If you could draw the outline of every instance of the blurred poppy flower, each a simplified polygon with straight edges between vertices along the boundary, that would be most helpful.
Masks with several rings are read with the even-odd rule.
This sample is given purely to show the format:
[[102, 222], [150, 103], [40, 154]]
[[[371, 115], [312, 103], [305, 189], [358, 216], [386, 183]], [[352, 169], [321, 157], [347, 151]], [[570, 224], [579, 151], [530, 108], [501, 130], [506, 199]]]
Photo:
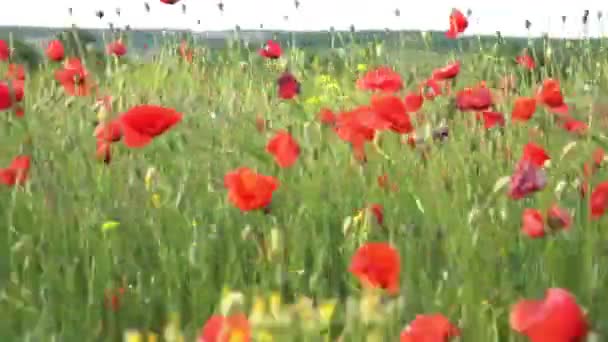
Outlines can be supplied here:
[[321, 123], [327, 125], [334, 126], [336, 122], [336, 116], [332, 110], [326, 108], [322, 108], [318, 114], [318, 117]]
[[603, 216], [608, 208], [608, 180], [597, 185], [594, 189], [591, 195], [590, 201], [591, 211], [591, 217], [594, 219], [598, 219]]
[[456, 104], [458, 109], [462, 111], [486, 111], [491, 107], [493, 103], [492, 99], [492, 95], [489, 89], [484, 87], [479, 86], [474, 88], [467, 88], [461, 91], [456, 94]]
[[372, 111], [370, 107], [366, 106], [360, 106], [350, 111], [343, 112], [339, 115], [336, 118], [335, 130], [339, 138], [350, 143], [353, 148], [355, 156], [358, 160], [365, 161], [365, 154], [364, 147], [365, 143], [374, 139], [375, 135], [375, 128], [380, 124], [388, 124], [384, 121], [379, 122], [376, 113]]
[[432, 79], [440, 81], [443, 80], [453, 79], [454, 78], [459, 74], [461, 65], [459, 60], [455, 62], [447, 65], [441, 68], [435, 69], [432, 74]]
[[565, 209], [560, 207], [556, 204], [553, 204], [549, 209], [547, 213], [547, 222], [549, 227], [553, 230], [565, 230], [569, 229], [572, 223], [572, 219], [570, 214]]
[[102, 161], [107, 164], [111, 163], [111, 142], [102, 139], [98, 139], [96, 142], [96, 158], [101, 161]]
[[185, 41], [181, 41], [180, 45], [178, 50], [180, 55], [183, 59], [185, 61], [188, 63], [192, 63], [193, 62], [194, 50], [187, 45], [189, 44]]
[[543, 300], [521, 300], [513, 306], [510, 316], [510, 324], [512, 329], [517, 332], [528, 337], [531, 342], [543, 342], [554, 341], [583, 342], [587, 336], [588, 330], [588, 324], [583, 312], [576, 302], [574, 296], [564, 289], [556, 288], [548, 289]]
[[486, 129], [490, 129], [496, 126], [504, 126], [505, 124], [505, 119], [503, 114], [498, 112], [495, 112], [483, 111], [480, 116], [478, 112], [477, 118], [483, 121], [485, 130]]
[[522, 227], [521, 229], [524, 234], [531, 238], [537, 238], [544, 237], [545, 235], [544, 218], [539, 210], [535, 209], [526, 208], [522, 214]]
[[535, 192], [542, 190], [546, 185], [547, 180], [545, 171], [534, 163], [528, 159], [522, 159], [518, 164], [514, 173], [511, 177], [508, 194], [511, 198], [516, 200], [521, 199]]
[[121, 288], [109, 290], [105, 292], [105, 304], [107, 308], [112, 310], [112, 311], [116, 312], [120, 310], [122, 302], [122, 298], [125, 293], [125, 289], [121, 287]]
[[27, 180], [29, 175], [30, 163], [30, 156], [20, 155], [14, 158], [9, 166], [5, 168], [0, 168], [0, 183], [8, 186], [21, 185], [25, 184]]
[[298, 144], [292, 136], [286, 131], [278, 131], [274, 136], [268, 143], [266, 147], [266, 151], [274, 156], [275, 160], [280, 167], [285, 168], [292, 166], [297, 160], [300, 153], [300, 148]]
[[398, 251], [389, 244], [381, 242], [368, 242], [360, 247], [355, 253], [351, 260], [349, 271], [360, 280], [363, 286], [368, 287], [386, 289], [390, 294], [395, 294], [399, 292], [400, 263], [400, 257]]
[[197, 342], [251, 342], [251, 328], [247, 316], [241, 314], [229, 315], [231, 316], [214, 315], [209, 318], [203, 327], [197, 339]]
[[389, 92], [397, 92], [402, 89], [403, 83], [401, 75], [389, 67], [387, 66], [382, 66], [367, 72], [357, 80], [356, 84], [359, 89], [365, 90]]
[[[15, 102], [21, 102], [24, 97], [24, 85], [23, 81], [13, 81], [10, 88], [8, 83], [0, 81], [0, 111], [4, 110], [9, 109], [13, 106], [13, 97], [14, 95]], [[13, 95], [12, 97], [11, 94], [11, 87], [13, 91]]]
[[10, 49], [8, 44], [4, 40], [0, 40], [0, 61], [6, 61], [9, 59], [10, 55]]
[[24, 81], [26, 77], [26, 74], [24, 65], [20, 64], [9, 64], [6, 76], [8, 79], [15, 80]]
[[441, 84], [436, 80], [432, 78], [425, 81], [422, 85], [422, 91], [425, 99], [430, 100], [434, 100], [436, 96], [442, 95], [442, 91]]
[[533, 57], [526, 53], [516, 57], [516, 63], [529, 70], [533, 70], [536, 66], [536, 64], [533, 58]]
[[156, 137], [164, 133], [182, 120], [183, 115], [173, 109], [150, 105], [140, 105], [132, 108], [118, 118], [120, 123], [125, 145], [132, 148], [138, 148], [146, 146]]
[[424, 97], [423, 97], [421, 92], [409, 92], [405, 97], [405, 104], [407, 112], [418, 112], [421, 108], [424, 102]]
[[528, 160], [532, 162], [535, 166], [539, 167], [543, 167], [546, 161], [551, 159], [545, 150], [545, 149], [535, 143], [529, 142], [524, 147], [522, 155], [522, 160]]
[[89, 74], [78, 58], [70, 58], [65, 63], [62, 69], [57, 70], [55, 73], [55, 78], [63, 87], [66, 92], [67, 93], [72, 96], [87, 96], [90, 92], [92, 86], [89, 78]]
[[550, 111], [557, 114], [567, 114], [569, 109], [567, 104], [565, 102], [561, 91], [559, 81], [552, 79], [546, 79], [543, 84], [540, 88], [537, 96], [537, 100], [542, 103], [549, 108]]
[[98, 124], [94, 131], [94, 134], [98, 140], [102, 140], [108, 142], [116, 142], [120, 140], [122, 136], [121, 124], [119, 120], [113, 120], [107, 123], [102, 123]]
[[119, 57], [125, 56], [127, 52], [127, 48], [126, 46], [122, 41], [118, 40], [108, 44], [107, 48], [107, 52], [109, 55], [113, 55]]
[[177, 3], [181, 0], [160, 0], [161, 3], [172, 5]]
[[589, 127], [586, 123], [572, 118], [566, 118], [568, 119], [563, 119], [561, 124], [564, 129], [570, 133], [583, 134], [587, 132]]
[[432, 314], [428, 315], [418, 315], [401, 333], [399, 342], [447, 342], [451, 339], [460, 335], [460, 330], [450, 322], [447, 318], [440, 314]]
[[379, 187], [383, 189], [389, 189], [395, 193], [398, 189], [397, 183], [393, 182], [390, 182], [388, 174], [385, 173], [385, 174], [378, 176], [377, 180], [378, 184]]
[[458, 34], [463, 33], [467, 29], [468, 25], [468, 19], [461, 11], [457, 9], [453, 9], [450, 15], [449, 20], [449, 28], [446, 34], [446, 38], [453, 39], [457, 38]]
[[528, 97], [519, 97], [515, 99], [511, 117], [512, 121], [526, 122], [531, 119], [534, 114], [536, 110], [536, 99]]
[[53, 61], [58, 62], [63, 60], [65, 56], [65, 51], [63, 43], [59, 40], [53, 40], [48, 43], [48, 44], [46, 48], [46, 55], [48, 59]]
[[282, 52], [282, 51], [281, 47], [279, 43], [273, 40], [268, 40], [263, 48], [258, 51], [258, 54], [263, 57], [270, 59], [277, 59], [281, 56]]
[[387, 95], [385, 96], [373, 96], [371, 100], [371, 109], [375, 112], [378, 119], [376, 122], [380, 124], [373, 128], [380, 129], [384, 129], [388, 128], [397, 133], [402, 134], [406, 134], [412, 132], [414, 129], [406, 109], [405, 103], [399, 97], [391, 95]]
[[224, 178], [224, 184], [228, 191], [228, 198], [233, 205], [243, 211], [263, 209], [270, 205], [273, 193], [280, 186], [279, 182], [275, 178], [257, 173], [247, 167], [242, 167], [226, 174]]
[[297, 96], [300, 92], [300, 84], [297, 80], [292, 74], [288, 72], [284, 72], [277, 80], [278, 90], [278, 94], [280, 98], [285, 99], [292, 99]]

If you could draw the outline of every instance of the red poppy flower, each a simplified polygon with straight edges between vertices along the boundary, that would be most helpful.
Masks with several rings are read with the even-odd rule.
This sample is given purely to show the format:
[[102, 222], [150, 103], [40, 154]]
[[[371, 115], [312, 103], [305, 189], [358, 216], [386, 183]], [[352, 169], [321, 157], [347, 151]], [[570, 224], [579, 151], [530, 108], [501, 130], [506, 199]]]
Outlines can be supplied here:
[[280, 186], [279, 182], [275, 178], [257, 173], [250, 169], [245, 167], [241, 167], [225, 175], [224, 180], [224, 184], [228, 191], [228, 198], [233, 205], [243, 211], [246, 211], [265, 208], [271, 203], [273, 193]]
[[389, 128], [393, 131], [400, 134], [406, 134], [413, 131], [413, 127], [404, 102], [399, 97], [391, 95], [384, 96], [373, 96], [371, 100], [371, 108], [376, 114], [378, 121], [374, 121], [380, 124], [374, 127], [377, 129], [384, 129]]
[[46, 55], [50, 60], [58, 62], [63, 60], [65, 56], [65, 50], [63, 44], [60, 40], [51, 40], [47, 46], [46, 51]]
[[379, 225], [383, 225], [384, 222], [383, 207], [381, 204], [374, 203], [374, 204], [369, 205], [368, 209], [374, 216], [376, 220], [376, 221]]
[[336, 122], [336, 116], [332, 110], [326, 108], [322, 108], [318, 114], [318, 117], [321, 123], [327, 125], [333, 126]]
[[498, 112], [493, 112], [485, 111], [480, 114], [482, 115], [477, 115], [478, 119], [484, 120], [483, 121], [485, 130], [486, 129], [490, 129], [496, 126], [504, 126], [505, 124], [505, 119], [503, 114]]
[[511, 178], [508, 194], [511, 198], [517, 200], [525, 197], [535, 192], [542, 190], [546, 185], [547, 180], [545, 171], [528, 159], [522, 159], [518, 164], [517, 168]]
[[360, 106], [351, 111], [342, 113], [336, 117], [336, 124], [334, 128], [339, 138], [350, 143], [353, 148], [354, 152], [356, 158], [362, 161], [365, 160], [365, 155], [364, 146], [366, 142], [373, 140], [375, 133], [375, 129], [381, 124], [388, 124], [387, 122], [378, 120], [376, 113], [372, 111], [370, 107], [364, 106]]
[[24, 65], [20, 64], [9, 64], [6, 76], [8, 79], [15, 80], [24, 81], [26, 77], [26, 74]]
[[10, 49], [8, 44], [4, 40], [0, 40], [0, 61], [6, 61], [9, 59], [10, 55]]
[[516, 57], [516, 62], [520, 65], [529, 70], [533, 70], [536, 66], [536, 64], [532, 56], [531, 56], [527, 54], [523, 54], [521, 55]]
[[397, 250], [387, 243], [377, 242], [369, 242], [360, 247], [352, 258], [349, 271], [359, 279], [363, 286], [375, 288], [382, 288], [393, 294], [398, 293], [399, 289], [400, 257]]
[[569, 229], [572, 223], [572, 219], [570, 215], [567, 210], [558, 206], [557, 204], [553, 204], [549, 209], [547, 213], [547, 222], [549, 226], [552, 230], [565, 230]]
[[537, 97], [538, 101], [542, 103], [548, 107], [552, 112], [559, 114], [567, 114], [569, 109], [567, 104], [565, 102], [561, 91], [559, 81], [552, 79], [546, 79], [543, 84], [539, 90]]
[[122, 137], [121, 122], [118, 120], [113, 120], [107, 123], [102, 123], [98, 124], [94, 131], [94, 134], [98, 140], [102, 140], [108, 142], [115, 142], [119, 141]]
[[467, 88], [461, 91], [456, 94], [456, 104], [459, 110], [464, 111], [484, 111], [489, 109], [493, 105], [492, 95], [489, 89], [481, 86], [473, 88]]
[[447, 65], [441, 68], [435, 69], [432, 74], [432, 78], [439, 81], [444, 80], [452, 79], [454, 78], [459, 74], [461, 65], [459, 60], [455, 62]]
[[8, 83], [0, 81], [0, 111], [8, 109], [13, 106], [13, 96], [17, 103], [18, 102], [22, 101], [24, 97], [24, 85], [23, 81], [14, 81], [11, 83], [13, 94], [11, 96], [11, 88]]
[[266, 151], [274, 156], [275, 160], [280, 167], [285, 168], [292, 166], [297, 160], [300, 153], [300, 148], [296, 140], [286, 131], [278, 131], [275, 135], [268, 143], [266, 147]]
[[539, 210], [535, 209], [526, 208], [522, 215], [522, 227], [521, 229], [524, 234], [531, 238], [537, 238], [544, 237], [545, 235], [544, 218]]
[[150, 105], [140, 105], [132, 108], [118, 118], [120, 122], [125, 145], [132, 148], [137, 148], [146, 146], [156, 137], [164, 133], [182, 120], [183, 115], [175, 110], [158, 106]]
[[447, 318], [440, 314], [432, 314], [430, 315], [417, 315], [415, 319], [401, 332], [400, 338], [400, 342], [446, 342], [455, 337], [460, 336], [460, 330], [450, 322]]
[[583, 342], [587, 336], [588, 330], [588, 324], [583, 312], [576, 302], [574, 296], [564, 289], [556, 288], [547, 290], [544, 300], [521, 300], [513, 306], [510, 316], [510, 324], [512, 329], [517, 332], [528, 337], [531, 342]]
[[278, 94], [280, 98], [285, 99], [292, 99], [297, 96], [300, 92], [300, 84], [297, 80], [292, 74], [288, 72], [284, 72], [277, 80], [278, 90]]
[[460, 11], [456, 9], [453, 9], [450, 15], [449, 20], [449, 28], [446, 34], [446, 38], [453, 39], [457, 38], [458, 34], [463, 33], [467, 29], [468, 25], [468, 20], [466, 16]]
[[589, 127], [586, 123], [572, 118], [568, 118], [563, 120], [562, 121], [562, 127], [567, 131], [573, 133], [579, 134], [583, 134], [587, 132]]
[[127, 48], [125, 44], [121, 41], [120, 40], [109, 43], [107, 47], [107, 52], [109, 55], [113, 55], [119, 57], [124, 56], [127, 52]]
[[281, 56], [282, 52], [281, 45], [277, 42], [272, 40], [268, 40], [263, 48], [258, 51], [258, 54], [263, 57], [270, 59], [277, 59]]
[[539, 167], [543, 167], [546, 161], [551, 159], [550, 158], [546, 151], [540, 146], [534, 143], [530, 142], [524, 146], [522, 156], [522, 160], [530, 160], [535, 166]]
[[185, 41], [180, 42], [179, 52], [180, 56], [188, 63], [192, 63], [193, 60], [194, 50], [187, 45], [189, 44]]
[[402, 89], [403, 83], [401, 75], [389, 67], [387, 66], [382, 66], [369, 71], [357, 80], [356, 84], [359, 89], [365, 90], [389, 92], [397, 92]]
[[236, 314], [229, 316], [214, 315], [209, 318], [202, 329], [197, 339], [198, 342], [251, 342], [251, 329], [250, 324], [247, 318], [244, 314]]
[[528, 97], [519, 97], [515, 100], [514, 105], [511, 118], [512, 118], [512, 121], [516, 121], [525, 122], [531, 119], [534, 114], [536, 110], [536, 99]]
[[87, 96], [90, 92], [92, 86], [90, 81], [88, 72], [84, 67], [78, 58], [69, 58], [66, 62], [62, 69], [57, 70], [55, 73], [55, 77], [58, 82], [60, 82], [66, 92], [67, 93], [72, 96]]
[[21, 185], [25, 184], [27, 180], [29, 175], [30, 163], [30, 156], [20, 155], [14, 158], [11, 163], [7, 168], [0, 168], [0, 183], [8, 186]]
[[172, 5], [177, 3], [181, 0], [160, 0], [162, 3]]
[[441, 84], [436, 80], [432, 78], [424, 82], [421, 88], [425, 99], [433, 101], [437, 96], [442, 95], [442, 91]]
[[392, 182], [391, 183], [388, 176], [389, 175], [385, 173], [385, 174], [378, 176], [377, 180], [378, 184], [379, 187], [383, 189], [389, 189], [394, 192], [398, 191], [398, 187], [396, 183]]
[[424, 100], [424, 98], [421, 92], [409, 92], [405, 97], [405, 102], [406, 110], [409, 112], [418, 112], [421, 108], [423, 104]]
[[608, 181], [600, 183], [596, 186], [591, 195], [590, 201], [591, 211], [591, 217], [594, 219], [599, 219], [605, 213], [608, 208]]
[[96, 154], [95, 154], [97, 159], [102, 161], [108, 165], [111, 161], [111, 142], [105, 140], [99, 139], [96, 142]]

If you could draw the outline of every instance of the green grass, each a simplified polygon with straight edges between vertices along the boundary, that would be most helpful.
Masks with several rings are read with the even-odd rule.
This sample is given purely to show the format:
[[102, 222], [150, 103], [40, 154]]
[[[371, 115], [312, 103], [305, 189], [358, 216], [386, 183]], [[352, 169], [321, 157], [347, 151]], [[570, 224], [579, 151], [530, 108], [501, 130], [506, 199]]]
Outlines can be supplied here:
[[[128, 328], [161, 332], [172, 313], [178, 313], [186, 341], [192, 341], [208, 317], [219, 309], [224, 287], [244, 293], [246, 314], [256, 297], [280, 293], [284, 303], [296, 303], [302, 295], [319, 301], [333, 298], [339, 301], [331, 330], [320, 326], [308, 330], [275, 324], [276, 341], [318, 341], [342, 334], [346, 324], [345, 341], [366, 340], [366, 328], [351, 311], [361, 294], [359, 284], [347, 271], [351, 256], [362, 241], [389, 241], [400, 250], [402, 261], [402, 289], [397, 312], [382, 317], [385, 341], [395, 341], [401, 329], [418, 314], [441, 312], [462, 329], [462, 341], [525, 341], [509, 329], [509, 307], [521, 298], [540, 298], [548, 287], [563, 287], [572, 292], [587, 311], [595, 333], [608, 337], [608, 232], [605, 221], [587, 221], [587, 207], [574, 182], [597, 145], [591, 138], [604, 130], [590, 109], [606, 90], [605, 54], [581, 54], [572, 62], [570, 78], [561, 74], [567, 102], [576, 104], [575, 116], [591, 123], [591, 135], [578, 139], [553, 124], [544, 108], [527, 124], [486, 131], [467, 113], [458, 113], [445, 96], [423, 106], [429, 128], [445, 123], [451, 128], [448, 143], [429, 145], [428, 159], [402, 143], [395, 133], [382, 133], [381, 145], [387, 159], [368, 146], [368, 163], [363, 166], [353, 162], [351, 149], [315, 119], [323, 105], [340, 111], [368, 102], [371, 94], [355, 89], [358, 64], [394, 66], [402, 75], [409, 90], [455, 56], [388, 46], [370, 53], [363, 45], [348, 46], [331, 58], [309, 65], [307, 50], [292, 50], [280, 61], [267, 63], [245, 49], [207, 50], [191, 66], [181, 62], [172, 46], [154, 63], [130, 62], [95, 74], [103, 90], [115, 98], [113, 116], [141, 103], [165, 105], [184, 113], [183, 122], [142, 150], [130, 150], [120, 143], [114, 146], [112, 164], [105, 165], [94, 158], [95, 140], [92, 133], [97, 114], [93, 98], [67, 98], [53, 79], [51, 65], [27, 76], [25, 118], [18, 121], [10, 111], [1, 114], [0, 165], [7, 165], [18, 152], [32, 155], [31, 180], [24, 189], [0, 188], [0, 312], [0, 335], [3, 341], [117, 341]], [[518, 76], [518, 89], [497, 108], [508, 116], [515, 95], [533, 95], [538, 80], [551, 71], [549, 63], [531, 77], [505, 59], [497, 59], [493, 49], [485, 47], [481, 53], [458, 53], [464, 64], [454, 87], [459, 89], [485, 79], [491, 85], [510, 72]], [[513, 172], [514, 162], [503, 157], [508, 147], [517, 159], [528, 140], [544, 145], [552, 158], [546, 190], [522, 201], [510, 201], [503, 188], [493, 192], [497, 181]], [[268, 215], [258, 212], [243, 213], [229, 204], [223, 184], [224, 173], [244, 165], [281, 180]], [[572, 230], [534, 241], [519, 233], [523, 208], [546, 208], [555, 201], [575, 212]], [[263, 148], [274, 130], [289, 129], [303, 148], [295, 167], [281, 170]], [[284, 66], [288, 65], [302, 83], [303, 92], [296, 101], [282, 101], [276, 97], [275, 79]], [[384, 205], [386, 230], [357, 222], [347, 235], [342, 228], [358, 211], [372, 202]], [[104, 306], [105, 291], [126, 286], [121, 308], [116, 314]], [[399, 192], [385, 192], [377, 186], [377, 177], [385, 172], [399, 186]], [[152, 190], [146, 190], [143, 177], [151, 166], [159, 173]], [[321, 74], [331, 75], [339, 89], [324, 89], [317, 80]], [[270, 126], [264, 134], [256, 130], [255, 117], [265, 116]], [[275, 248], [271, 258], [259, 254], [261, 240]], [[120, 223], [116, 229], [103, 230], [101, 225], [112, 220]], [[607, 178], [604, 168], [593, 179], [593, 185]], [[152, 206], [152, 192], [160, 195], [161, 207]], [[577, 144], [562, 158], [563, 147], [574, 140]], [[531, 136], [529, 127], [539, 127], [543, 137]], [[596, 83], [588, 93], [583, 90], [585, 80]], [[561, 192], [554, 191], [561, 180], [567, 183]], [[270, 241], [278, 231], [281, 244]]]

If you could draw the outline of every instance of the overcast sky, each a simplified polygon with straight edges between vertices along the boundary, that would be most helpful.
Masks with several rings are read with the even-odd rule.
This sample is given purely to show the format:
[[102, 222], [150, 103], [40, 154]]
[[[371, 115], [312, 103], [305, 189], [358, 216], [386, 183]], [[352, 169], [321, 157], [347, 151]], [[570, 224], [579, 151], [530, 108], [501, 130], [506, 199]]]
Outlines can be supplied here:
[[[608, 2], [597, 0], [556, 1], [546, 0], [399, 0], [300, 0], [300, 8], [296, 11], [293, 0], [223, 0], [225, 9], [223, 16], [217, 8], [218, 0], [183, 0], [177, 5], [166, 5], [157, 0], [147, 0], [153, 9], [149, 15], [144, 10], [144, 0], [1, 0], [0, 25], [26, 25], [60, 27], [74, 23], [81, 27], [102, 27], [111, 22], [119, 26], [130, 25], [134, 28], [170, 28], [191, 29], [196, 31], [230, 29], [238, 24], [244, 29], [258, 29], [260, 24], [269, 29], [304, 30], [322, 30], [333, 26], [337, 29], [347, 29], [351, 24], [360, 29], [372, 28], [409, 29], [429, 29], [442, 30], [448, 27], [448, 17], [452, 7], [460, 8], [463, 12], [470, 8], [473, 12], [468, 33], [495, 33], [498, 29], [505, 35], [525, 36], [524, 22], [527, 18], [533, 23], [532, 33], [536, 35], [546, 31], [552, 36], [578, 37], [583, 33], [581, 19], [585, 8], [591, 11], [588, 31], [591, 36], [599, 36], [603, 26], [597, 21], [597, 11], [602, 10], [608, 15]], [[100, 9], [107, 14], [101, 21], [93, 14]], [[187, 5], [187, 14], [182, 14], [181, 3]], [[561, 21], [562, 14], [569, 17], [565, 26]], [[114, 12], [119, 7], [122, 13], [120, 19]], [[396, 8], [400, 9], [400, 18], [393, 15]], [[68, 16], [69, 7], [73, 8], [73, 17]], [[604, 18], [605, 26], [608, 31], [608, 18]]]

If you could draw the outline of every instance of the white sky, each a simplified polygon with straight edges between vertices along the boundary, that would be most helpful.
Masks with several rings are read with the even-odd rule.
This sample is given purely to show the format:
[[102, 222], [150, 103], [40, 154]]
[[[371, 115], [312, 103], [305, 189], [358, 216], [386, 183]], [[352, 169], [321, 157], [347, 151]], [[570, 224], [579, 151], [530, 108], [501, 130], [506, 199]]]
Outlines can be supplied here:
[[[596, 16], [598, 9], [605, 12], [605, 25], [608, 32], [608, 3], [604, 0], [564, 0], [560, 1], [546, 0], [372, 0], [300, 0], [300, 8], [297, 12], [294, 7], [294, 0], [223, 0], [225, 7], [224, 15], [220, 15], [217, 5], [218, 0], [184, 0], [173, 6], [163, 4], [158, 0], [0, 0], [0, 25], [25, 25], [58, 27], [76, 24], [81, 27], [105, 27], [109, 21], [120, 27], [129, 24], [134, 28], [170, 28], [191, 29], [195, 31], [230, 29], [238, 24], [244, 29], [257, 29], [262, 23], [266, 29], [307, 30], [322, 30], [333, 26], [337, 29], [348, 29], [352, 23], [359, 29], [373, 28], [380, 29], [387, 27], [391, 29], [428, 29], [443, 30], [448, 27], [448, 17], [452, 7], [460, 8], [464, 13], [468, 7], [474, 10], [467, 34], [486, 33], [494, 34], [498, 29], [506, 36], [525, 36], [524, 22], [527, 18], [533, 23], [532, 34], [537, 35], [545, 31], [555, 37], [560, 36], [577, 37], [583, 34], [581, 19], [585, 8], [590, 10], [588, 34], [594, 37], [602, 34], [603, 29]], [[106, 15], [101, 22], [93, 13], [99, 9], [104, 10]], [[148, 15], [144, 10], [144, 1], [151, 3], [152, 11]], [[187, 15], [182, 14], [181, 2], [188, 6]], [[122, 8], [122, 15], [119, 19], [114, 12], [117, 7]], [[394, 17], [394, 8], [400, 8], [401, 17]], [[561, 15], [569, 16], [566, 25], [562, 25]], [[73, 7], [73, 18], [68, 17], [68, 7]], [[282, 18], [289, 15], [288, 22]], [[199, 18], [202, 24], [197, 24]]]

